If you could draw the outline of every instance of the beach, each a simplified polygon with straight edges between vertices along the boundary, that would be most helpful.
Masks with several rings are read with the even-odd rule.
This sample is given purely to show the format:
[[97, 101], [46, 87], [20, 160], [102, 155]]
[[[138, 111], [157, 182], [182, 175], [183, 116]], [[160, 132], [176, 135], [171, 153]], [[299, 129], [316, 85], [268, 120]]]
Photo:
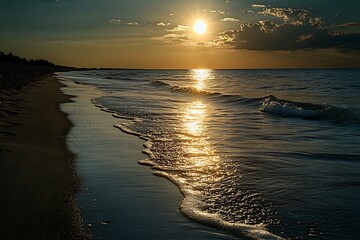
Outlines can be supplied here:
[[110, 114], [101, 110], [90, 101], [100, 93], [97, 89], [67, 81], [67, 87], [51, 74], [32, 75], [17, 71], [18, 78], [25, 82], [19, 84], [21, 89], [2, 89], [0, 150], [1, 166], [0, 230], [1, 236], [8, 239], [168, 239], [236, 239], [226, 234], [190, 221], [181, 214], [178, 209], [182, 196], [177, 187], [165, 179], [154, 176], [150, 168], [139, 165], [138, 161], [147, 157], [142, 153], [144, 140], [123, 133], [112, 125], [126, 121], [117, 119]]
[[[65, 114], [60, 111], [59, 104], [69, 101], [69, 97], [64, 95], [60, 90], [61, 84], [52, 76], [43, 74], [40, 80], [30, 82], [19, 91], [7, 90], [2, 91], [2, 100], [0, 105], [1, 113], [0, 156], [1, 162], [0, 171], [1, 181], [0, 204], [1, 208], [0, 217], [0, 229], [1, 237], [5, 239], [70, 239], [83, 238], [81, 219], [75, 198], [75, 195], [79, 188], [79, 180], [74, 165], [74, 157], [68, 150], [65, 141], [65, 137], [71, 125]], [[30, 77], [20, 71], [16, 74], [24, 78]]]

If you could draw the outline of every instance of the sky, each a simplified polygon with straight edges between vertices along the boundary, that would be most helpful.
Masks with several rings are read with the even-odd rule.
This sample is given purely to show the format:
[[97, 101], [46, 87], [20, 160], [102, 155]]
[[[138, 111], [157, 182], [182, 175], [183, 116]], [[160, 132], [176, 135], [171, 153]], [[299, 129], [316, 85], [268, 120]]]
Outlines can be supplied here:
[[[273, 68], [331, 68], [360, 67], [360, 1], [355, 0], [336, 1], [332, 0], [241, 0], [0, 0], [0, 51], [10, 52], [29, 58], [43, 58], [62, 65], [81, 67], [146, 68], [165, 69], [181, 69], [201, 68], [224, 69]], [[204, 34], [195, 33], [193, 26], [196, 21], [201, 19], [208, 26]]]

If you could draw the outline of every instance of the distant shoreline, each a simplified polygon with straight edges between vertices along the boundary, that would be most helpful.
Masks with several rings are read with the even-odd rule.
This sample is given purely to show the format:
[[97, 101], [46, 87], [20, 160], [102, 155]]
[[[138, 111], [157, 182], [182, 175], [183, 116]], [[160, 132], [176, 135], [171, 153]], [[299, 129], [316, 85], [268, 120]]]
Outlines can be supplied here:
[[[241, 69], [241, 68], [236, 69], [228, 68], [214, 68], [210, 70], [229, 71], [272, 71], [270, 70], [279, 71], [284, 70], [284, 71], [288, 70], [290, 71], [295, 70], [293, 71], [304, 70], [312, 70], [316, 71], [327, 70], [360, 70], [360, 68], [245, 68]], [[102, 70], [107, 70], [111, 71], [113, 70], [120, 71], [118, 70], [129, 71], [143, 70], [146, 71], [160, 71], [164, 70], [169, 71], [181, 71], [192, 70], [194, 69], [186, 68], [181, 68], [177, 69], [169, 68], [105, 68], [99, 67], [101, 68], [74, 68], [74, 70], [69, 70], [72, 71], [81, 71]]]

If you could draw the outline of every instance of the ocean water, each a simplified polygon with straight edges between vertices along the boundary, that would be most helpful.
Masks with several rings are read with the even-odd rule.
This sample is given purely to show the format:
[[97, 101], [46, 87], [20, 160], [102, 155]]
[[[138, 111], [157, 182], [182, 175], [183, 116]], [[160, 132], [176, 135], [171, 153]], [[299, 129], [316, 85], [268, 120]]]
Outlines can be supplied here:
[[129, 119], [126, 124], [118, 124], [114, 130], [138, 136], [144, 140], [144, 157], [138, 163], [151, 166], [157, 176], [163, 177], [175, 183], [184, 196], [179, 209], [187, 218], [228, 232], [237, 236], [264, 239], [358, 239], [360, 232], [360, 70], [214, 70], [198, 69], [194, 70], [98, 70], [61, 73], [61, 77], [75, 81], [80, 84], [89, 84], [102, 90], [103, 96], [93, 99], [93, 103], [115, 117]]

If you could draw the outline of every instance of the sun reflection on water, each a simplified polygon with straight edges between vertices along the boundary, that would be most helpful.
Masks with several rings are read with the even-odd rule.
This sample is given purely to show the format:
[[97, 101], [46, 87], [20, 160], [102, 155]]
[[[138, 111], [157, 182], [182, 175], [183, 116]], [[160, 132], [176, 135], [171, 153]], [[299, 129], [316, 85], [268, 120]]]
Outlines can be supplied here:
[[200, 91], [201, 90], [203, 90], [205, 86], [205, 81], [209, 79], [210, 79], [212, 72], [210, 69], [193, 69], [192, 72], [192, 76], [195, 81], [195, 88]]
[[203, 103], [198, 101], [199, 102], [194, 102], [186, 109], [185, 110], [183, 119], [184, 121], [184, 125], [187, 132], [191, 135], [196, 136], [200, 136], [203, 132], [204, 128], [204, 124], [203, 124], [206, 112], [206, 107]]
[[187, 157], [189, 162], [193, 167], [197, 167], [197, 170], [208, 172], [210, 169], [214, 170], [214, 166], [216, 168], [219, 158], [216, 154], [215, 151], [209, 142], [207, 134], [206, 122], [208, 115], [208, 106], [200, 101], [194, 101], [189, 104], [183, 111], [183, 132], [186, 137], [189, 141], [183, 145], [184, 156]]
[[[183, 138], [186, 139], [186, 143], [183, 144], [182, 149], [188, 165], [193, 167], [198, 171], [206, 173], [215, 172], [219, 167], [219, 161], [220, 159], [212, 145], [209, 141], [209, 133], [206, 124], [209, 119], [210, 106], [201, 99], [199, 99], [188, 103], [184, 107], [181, 112]], [[193, 84], [196, 89], [201, 90], [205, 88], [207, 80], [211, 79], [211, 70], [203, 69], [192, 70]], [[198, 176], [199, 179], [205, 176]]]

